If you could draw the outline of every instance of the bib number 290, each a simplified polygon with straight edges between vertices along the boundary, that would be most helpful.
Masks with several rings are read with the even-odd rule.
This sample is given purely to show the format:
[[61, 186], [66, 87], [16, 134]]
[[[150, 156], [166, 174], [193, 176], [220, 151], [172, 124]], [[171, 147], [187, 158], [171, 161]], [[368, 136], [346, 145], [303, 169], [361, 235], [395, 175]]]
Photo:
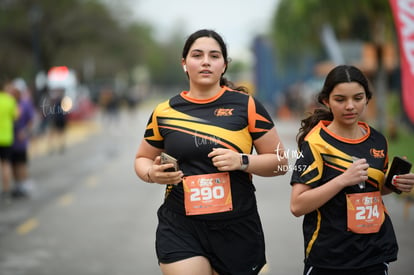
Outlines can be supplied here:
[[207, 187], [196, 188], [192, 188], [190, 189], [191, 195], [191, 201], [206, 201], [214, 199], [220, 199], [224, 198], [225, 194], [225, 190], [224, 190], [223, 186], [205, 186]]
[[221, 173], [205, 174], [188, 176], [183, 178], [184, 200], [186, 215], [199, 215], [233, 211], [231, 189], [229, 172], [223, 172]]

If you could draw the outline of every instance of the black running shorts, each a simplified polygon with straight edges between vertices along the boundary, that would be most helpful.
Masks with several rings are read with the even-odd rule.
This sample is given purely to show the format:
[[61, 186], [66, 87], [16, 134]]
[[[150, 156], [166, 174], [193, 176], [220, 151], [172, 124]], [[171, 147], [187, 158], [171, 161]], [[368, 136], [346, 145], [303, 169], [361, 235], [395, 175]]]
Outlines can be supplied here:
[[12, 147], [10, 146], [0, 146], [0, 160], [5, 161], [10, 161], [12, 151]]
[[258, 274], [266, 262], [265, 251], [264, 236], [260, 218], [257, 212], [251, 214], [243, 217], [224, 221], [202, 221], [178, 214], [172, 211], [163, 205], [158, 209], [158, 216], [159, 222], [156, 234], [156, 250], [158, 259], [160, 263], [170, 263], [196, 256], [203, 256], [207, 258], [215, 271], [221, 275], [240, 274], [251, 275]]
[[375, 265], [369, 266], [364, 268], [348, 270], [338, 270], [319, 268], [308, 265], [305, 265], [305, 268], [303, 274], [306, 275], [350, 275], [348, 274], [357, 275], [387, 275], [388, 273], [388, 268], [389, 264], [387, 263], [381, 263]]
[[28, 162], [28, 155], [27, 150], [12, 150], [11, 158], [11, 162], [14, 164], [27, 164]]

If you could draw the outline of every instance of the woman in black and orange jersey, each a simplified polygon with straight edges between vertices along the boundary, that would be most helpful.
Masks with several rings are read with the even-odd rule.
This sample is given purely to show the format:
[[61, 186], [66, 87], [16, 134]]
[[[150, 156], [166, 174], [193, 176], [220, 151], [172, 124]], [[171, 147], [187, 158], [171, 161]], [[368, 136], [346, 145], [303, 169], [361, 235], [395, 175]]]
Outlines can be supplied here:
[[[316, 109], [313, 114], [303, 120], [298, 136], [298, 144], [303, 156], [296, 161], [296, 167], [302, 167], [293, 171], [291, 182], [292, 187], [291, 198], [291, 212], [298, 217], [304, 215], [303, 226], [305, 261], [304, 274], [310, 275], [331, 274], [388, 274], [388, 263], [397, 259], [398, 246], [393, 227], [382, 200], [382, 196], [392, 192], [383, 184], [388, 165], [387, 141], [381, 133], [360, 120], [372, 95], [367, 79], [359, 69], [352, 66], [342, 65], [334, 68], [327, 76], [322, 90], [318, 96], [318, 102], [327, 108]], [[403, 192], [410, 192], [414, 183], [414, 173], [397, 176], [393, 183]]]
[[[228, 65], [227, 47], [220, 35], [211, 30], [200, 30], [189, 36], [184, 46], [182, 56], [182, 66], [189, 79], [189, 90], [180, 93], [157, 106], [150, 117], [144, 137], [136, 154], [135, 171], [142, 180], [166, 185], [165, 199], [158, 211], [159, 222], [156, 234], [156, 250], [159, 263], [163, 274], [175, 274], [179, 275], [192, 274], [206, 275], [219, 274], [258, 274], [266, 262], [263, 231], [257, 208], [252, 174], [263, 176], [273, 176], [283, 174], [284, 169], [277, 169], [279, 165], [287, 165], [287, 161], [283, 158], [283, 148], [271, 117], [262, 105], [257, 100], [242, 89], [235, 88], [223, 77]], [[161, 164], [160, 155], [164, 151], [178, 160], [179, 172], [165, 172], [172, 164]]]

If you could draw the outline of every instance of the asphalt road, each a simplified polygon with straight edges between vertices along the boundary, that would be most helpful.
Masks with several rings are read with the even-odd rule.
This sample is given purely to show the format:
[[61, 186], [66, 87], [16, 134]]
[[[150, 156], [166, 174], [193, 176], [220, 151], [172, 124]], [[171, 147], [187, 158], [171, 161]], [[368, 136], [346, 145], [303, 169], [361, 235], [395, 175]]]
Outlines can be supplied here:
[[[144, 183], [137, 178], [133, 169], [134, 154], [140, 141], [150, 112], [150, 108], [143, 108], [133, 113], [122, 113], [118, 121], [103, 120], [100, 116], [86, 127], [74, 127], [68, 135], [68, 147], [64, 154], [49, 154], [43, 150], [38, 151], [31, 161], [30, 167], [31, 175], [35, 182], [33, 196], [29, 199], [0, 205], [0, 275], [104, 275], [161, 274], [158, 267], [154, 247], [157, 207], [162, 203], [164, 188], [158, 185]], [[302, 218], [295, 218], [289, 211], [289, 198], [290, 194], [289, 175], [271, 178], [255, 177], [258, 202], [266, 237], [267, 263], [261, 274], [302, 274], [303, 249], [301, 227]], [[390, 275], [411, 275], [414, 268], [414, 206], [408, 219], [404, 219], [402, 201], [392, 194], [384, 199], [391, 215], [400, 245], [400, 256], [398, 262], [392, 264]], [[278, 131], [287, 149], [295, 150], [295, 136], [299, 123], [283, 121], [277, 123]]]

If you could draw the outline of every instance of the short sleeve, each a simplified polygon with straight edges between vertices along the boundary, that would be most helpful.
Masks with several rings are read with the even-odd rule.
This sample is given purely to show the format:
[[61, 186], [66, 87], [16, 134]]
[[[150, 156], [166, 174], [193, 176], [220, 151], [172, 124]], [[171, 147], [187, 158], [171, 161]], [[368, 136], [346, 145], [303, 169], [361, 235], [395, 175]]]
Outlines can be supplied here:
[[157, 105], [157, 107], [152, 113], [147, 123], [147, 124], [144, 135], [144, 139], [150, 144], [155, 147], [160, 148], [164, 148], [164, 139], [160, 133], [158, 126], [157, 117], [157, 111], [159, 108]]
[[263, 105], [257, 100], [251, 96], [249, 97], [248, 108], [249, 131], [251, 135], [253, 140], [257, 139], [266, 133], [275, 126], [271, 117]]
[[323, 172], [323, 162], [322, 158], [316, 149], [311, 147], [308, 141], [303, 142], [294, 167], [291, 178], [291, 185], [298, 183], [306, 184], [312, 187], [320, 186], [320, 182]]

